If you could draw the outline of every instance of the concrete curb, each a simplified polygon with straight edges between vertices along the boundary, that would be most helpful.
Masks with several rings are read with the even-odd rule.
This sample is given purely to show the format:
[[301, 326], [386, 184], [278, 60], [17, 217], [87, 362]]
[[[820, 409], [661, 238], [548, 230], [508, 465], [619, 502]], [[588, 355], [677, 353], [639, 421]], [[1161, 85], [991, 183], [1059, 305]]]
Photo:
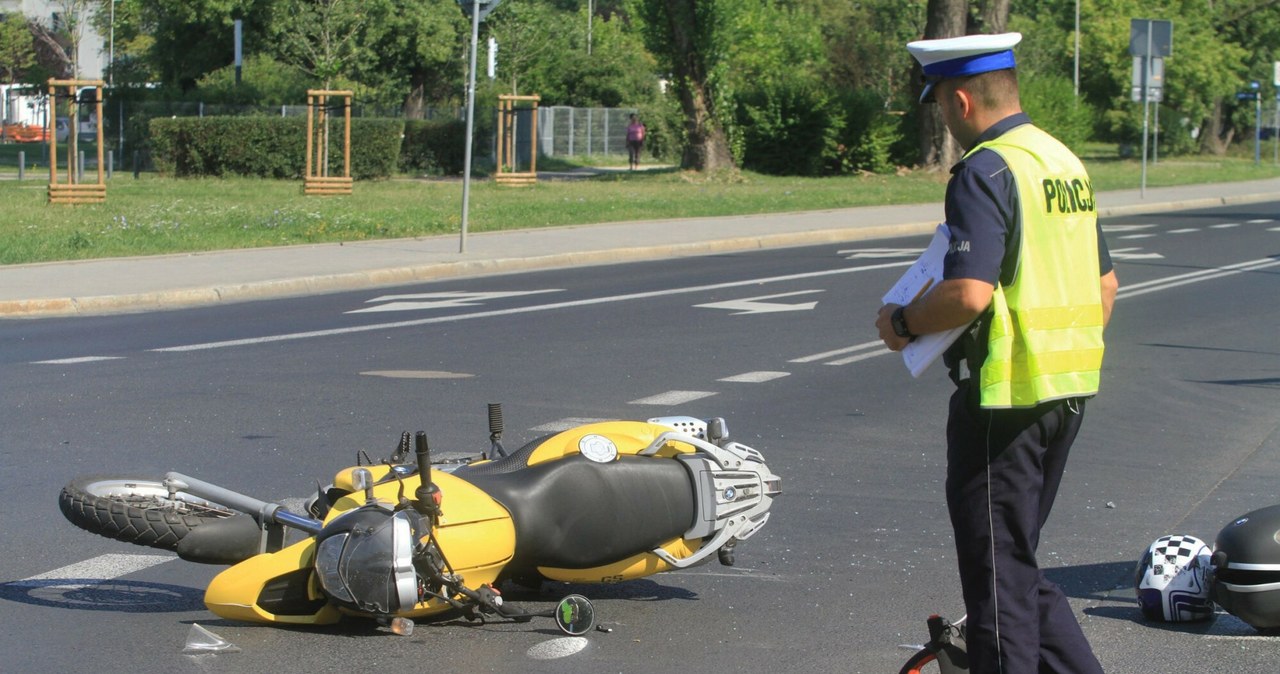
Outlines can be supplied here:
[[[207, 306], [223, 303], [302, 296], [401, 285], [436, 280], [659, 259], [867, 240], [931, 233], [937, 222], [917, 222], [875, 226], [840, 228], [716, 239], [705, 241], [559, 253], [544, 255], [441, 262], [412, 266], [205, 287], [186, 288], [131, 294], [19, 300], [0, 300], [0, 318], [36, 318], [99, 315]], [[1275, 194], [1251, 194], [1105, 207], [1098, 211], [1101, 217], [1115, 217], [1276, 200]]]

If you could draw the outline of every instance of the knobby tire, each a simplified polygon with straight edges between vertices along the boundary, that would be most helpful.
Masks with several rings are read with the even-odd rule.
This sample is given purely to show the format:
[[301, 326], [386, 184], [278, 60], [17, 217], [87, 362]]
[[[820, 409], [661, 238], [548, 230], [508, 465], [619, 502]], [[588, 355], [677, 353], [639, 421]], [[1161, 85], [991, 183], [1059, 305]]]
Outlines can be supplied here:
[[59, 506], [65, 517], [74, 524], [88, 531], [116, 540], [164, 550], [174, 550], [183, 537], [202, 524], [232, 516], [233, 512], [222, 506], [188, 496], [176, 501], [170, 500], [162, 481], [153, 479], [115, 476], [88, 476], [74, 479], [63, 488], [59, 497]]

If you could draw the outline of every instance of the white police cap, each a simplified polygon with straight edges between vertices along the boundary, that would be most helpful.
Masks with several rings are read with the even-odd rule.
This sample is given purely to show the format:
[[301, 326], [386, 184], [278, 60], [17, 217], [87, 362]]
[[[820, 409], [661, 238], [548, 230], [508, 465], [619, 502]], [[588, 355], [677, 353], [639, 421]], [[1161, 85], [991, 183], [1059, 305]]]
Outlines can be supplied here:
[[914, 41], [907, 44], [907, 49], [923, 68], [926, 84], [920, 98], [921, 103], [930, 100], [934, 85], [942, 79], [974, 75], [990, 71], [1015, 68], [1015, 61], [1012, 48], [1021, 41], [1022, 35], [1016, 32], [991, 35], [971, 35], [953, 38]]

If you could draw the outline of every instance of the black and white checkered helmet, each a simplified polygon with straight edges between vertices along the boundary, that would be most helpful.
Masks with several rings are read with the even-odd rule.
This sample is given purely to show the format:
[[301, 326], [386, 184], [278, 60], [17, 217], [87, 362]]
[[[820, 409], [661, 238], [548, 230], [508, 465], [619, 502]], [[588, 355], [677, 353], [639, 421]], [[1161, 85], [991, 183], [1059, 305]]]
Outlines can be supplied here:
[[1211, 549], [1202, 541], [1192, 536], [1182, 535], [1171, 535], [1159, 538], [1150, 545], [1137, 565], [1135, 579], [1138, 603], [1144, 615], [1149, 619], [1176, 622], [1205, 620], [1213, 616], [1213, 604], [1209, 597], [1210, 588], [1206, 573], [1210, 568]]

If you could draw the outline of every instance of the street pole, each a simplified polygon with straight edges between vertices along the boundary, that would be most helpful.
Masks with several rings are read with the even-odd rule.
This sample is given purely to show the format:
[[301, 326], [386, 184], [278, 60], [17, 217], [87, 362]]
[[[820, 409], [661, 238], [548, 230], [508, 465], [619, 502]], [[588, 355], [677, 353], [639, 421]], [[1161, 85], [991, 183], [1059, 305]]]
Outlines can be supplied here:
[[1152, 49], [1152, 32], [1151, 23], [1149, 20], [1146, 32], [1147, 44], [1145, 54], [1142, 58], [1142, 69], [1141, 84], [1144, 109], [1142, 153], [1142, 163], [1140, 193], [1140, 198], [1145, 198], [1145, 190], [1147, 178], [1148, 135], [1150, 111], [1149, 98], [1149, 81], [1150, 61]]
[[108, 73], [108, 86], [113, 86], [114, 68], [114, 9], [116, 4], [116, 0], [111, 0], [110, 15], [109, 21], [110, 23], [109, 54]]
[[477, 63], [478, 28], [480, 20], [480, 0], [473, 0], [471, 46], [467, 96], [466, 144], [464, 155], [464, 170], [460, 241], [459, 253], [465, 253], [468, 224], [470, 187], [471, 177], [473, 134], [474, 128], [475, 74]]
[[1079, 95], [1080, 37], [1080, 0], [1076, 0], [1075, 5], [1074, 64], [1074, 93], [1077, 100]]

